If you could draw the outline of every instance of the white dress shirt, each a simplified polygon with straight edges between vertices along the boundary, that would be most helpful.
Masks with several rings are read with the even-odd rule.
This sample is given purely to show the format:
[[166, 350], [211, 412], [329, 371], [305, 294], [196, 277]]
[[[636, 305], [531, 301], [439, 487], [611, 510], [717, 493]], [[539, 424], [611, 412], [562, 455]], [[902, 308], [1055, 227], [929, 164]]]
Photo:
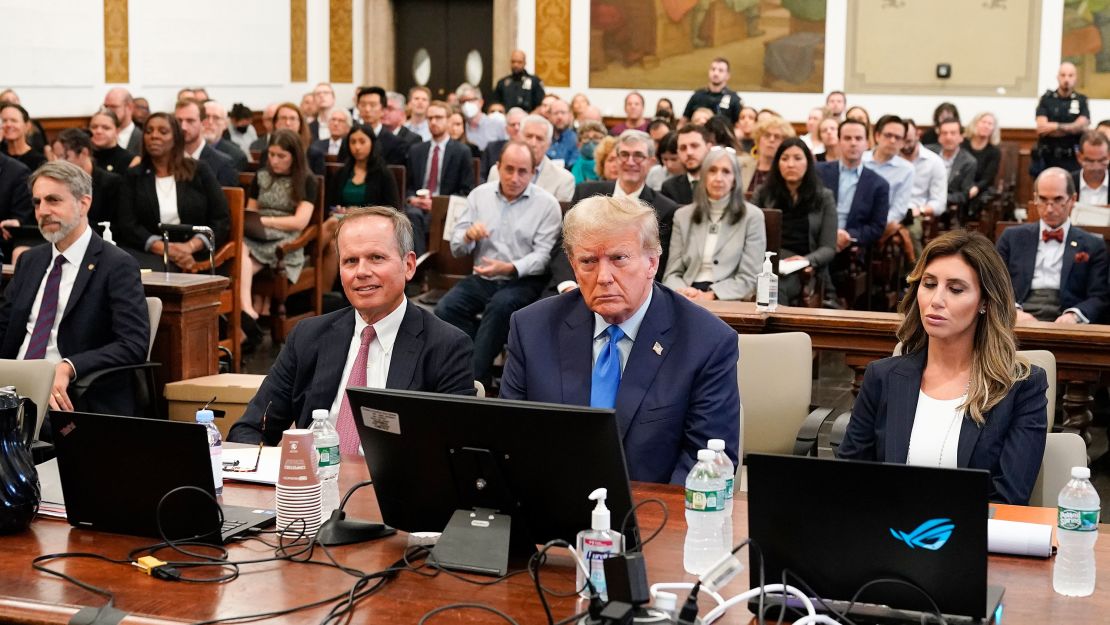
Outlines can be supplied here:
[[201, 154], [206, 144], [206, 140], [201, 137], [200, 143], [197, 149], [193, 152], [187, 155], [195, 160], [199, 161], [201, 157]]
[[645, 185], [642, 185], [631, 193], [624, 192], [619, 181], [616, 181], [614, 187], [613, 197], [618, 198], [627, 197], [638, 201]]
[[[367, 363], [366, 386], [372, 388], [385, 388], [393, 350], [398, 332], [407, 307], [407, 300], [403, 298], [400, 305], [393, 311], [373, 325], [376, 336], [369, 346]], [[337, 394], [329, 410], [329, 418], [333, 424], [337, 421], [339, 412], [349, 378], [360, 347], [362, 332], [368, 325], [357, 311], [353, 311], [355, 318], [354, 332], [350, 343]]]
[[[445, 160], [445, 147], [450, 138], [446, 133], [440, 142], [433, 141], [427, 156], [426, 170], [423, 179], [424, 183], [423, 188], [427, 189], [431, 195], [440, 195], [439, 189], [442, 184], [443, 169]], [[431, 166], [434, 154], [437, 147], [439, 151], [439, 157], [437, 167], [437, 189], [432, 189], [428, 188], [428, 183], [431, 173]]]
[[958, 445], [962, 423], [963, 411], [959, 407], [966, 399], [966, 395], [952, 400], [940, 400], [927, 396], [924, 391], [920, 391], [909, 442], [906, 464], [921, 466], [939, 466], [957, 468]]
[[155, 187], [159, 208], [160, 223], [173, 224], [181, 224], [178, 210], [176, 188], [176, 181], [173, 175], [164, 177], [155, 177]]
[[[653, 289], [649, 289], [647, 298], [634, 314], [622, 323], [618, 324], [624, 335], [617, 345], [620, 359], [621, 372], [623, 373], [640, 327], [651, 302]], [[608, 342], [607, 328], [611, 325], [595, 312], [594, 316], [595, 322], [591, 370]]]
[[56, 363], [64, 360], [57, 345], [58, 331], [80, 268], [91, 240], [92, 230], [87, 224], [83, 233], [65, 252], [60, 253], [55, 245], [51, 244], [51, 259], [39, 285], [27, 323], [25, 337], [16, 358], [24, 360], [40, 309], [48, 276], [58, 255], [63, 255], [67, 262], [62, 266], [59, 287], [57, 311], [47, 344], [45, 355], [45, 360]]
[[117, 142], [118, 146], [127, 149], [129, 143], [132, 135], [136, 128], [135, 124], [132, 122], [126, 127], [118, 129]]
[[1089, 186], [1082, 174], [1079, 176], [1080, 180], [1079, 196], [1078, 203], [1088, 205], [1105, 205], [1110, 204], [1110, 197], [1108, 197], [1108, 192], [1110, 188], [1107, 181], [1110, 181], [1110, 172], [1106, 172], [1099, 185], [1093, 188]]
[[1070, 228], [1070, 220], [1066, 220], [1062, 226], [1064, 242], [1051, 241], [1045, 242], [1042, 233], [1051, 230], [1041, 219], [1038, 234], [1038, 241], [1031, 289], [1060, 289], [1060, 284], [1065, 247]]
[[343, 138], [336, 139], [329, 136], [328, 139], [329, 143], [327, 151], [327, 155], [332, 156], [336, 156], [339, 154], [342, 144]]

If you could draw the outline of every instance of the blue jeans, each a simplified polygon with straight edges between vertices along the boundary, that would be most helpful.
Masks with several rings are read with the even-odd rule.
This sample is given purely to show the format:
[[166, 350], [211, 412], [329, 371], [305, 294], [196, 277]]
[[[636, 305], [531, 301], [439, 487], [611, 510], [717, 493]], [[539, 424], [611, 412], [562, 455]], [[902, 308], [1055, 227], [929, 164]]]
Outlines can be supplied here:
[[492, 381], [491, 369], [494, 361], [507, 342], [509, 331], [509, 321], [512, 313], [537, 300], [546, 282], [546, 276], [531, 276], [510, 280], [489, 280], [477, 275], [471, 275], [454, 286], [438, 303], [435, 309], [437, 317], [457, 327], [474, 340], [474, 378], [488, 387]]

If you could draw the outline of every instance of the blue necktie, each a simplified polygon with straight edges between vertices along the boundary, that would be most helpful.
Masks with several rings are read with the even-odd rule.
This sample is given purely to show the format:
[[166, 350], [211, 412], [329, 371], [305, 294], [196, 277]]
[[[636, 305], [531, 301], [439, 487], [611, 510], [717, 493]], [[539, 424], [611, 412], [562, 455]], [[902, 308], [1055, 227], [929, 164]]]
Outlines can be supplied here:
[[590, 406], [600, 408], [614, 408], [621, 378], [620, 354], [618, 348], [618, 343], [625, 335], [618, 325], [610, 325], [607, 329], [609, 340], [600, 353], [594, 367], [591, 380], [591, 395]]

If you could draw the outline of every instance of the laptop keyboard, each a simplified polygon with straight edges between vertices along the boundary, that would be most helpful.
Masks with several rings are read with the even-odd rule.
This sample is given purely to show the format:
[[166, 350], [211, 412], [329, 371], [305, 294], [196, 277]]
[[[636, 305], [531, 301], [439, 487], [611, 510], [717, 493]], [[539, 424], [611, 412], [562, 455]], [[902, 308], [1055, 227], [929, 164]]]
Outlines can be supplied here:
[[224, 520], [221, 530], [221, 534], [226, 535], [247, 524], [247, 521], [241, 520]]

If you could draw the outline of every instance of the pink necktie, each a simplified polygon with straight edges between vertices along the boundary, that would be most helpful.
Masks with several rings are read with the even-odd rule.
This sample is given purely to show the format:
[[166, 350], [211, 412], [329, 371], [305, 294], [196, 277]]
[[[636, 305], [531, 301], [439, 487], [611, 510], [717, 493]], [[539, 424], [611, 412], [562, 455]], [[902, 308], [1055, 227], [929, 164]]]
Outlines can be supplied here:
[[435, 145], [433, 148], [433, 152], [430, 166], [428, 174], [427, 189], [430, 194], [434, 195], [438, 195], [438, 180], [439, 158], [439, 146]]
[[357, 453], [360, 441], [355, 423], [352, 409], [345, 391], [347, 387], [361, 387], [366, 386], [367, 367], [369, 347], [376, 335], [373, 326], [368, 326], [362, 330], [360, 347], [343, 391], [343, 397], [337, 421], [337, 429], [340, 439], [340, 450], [342, 454], [353, 454]]

